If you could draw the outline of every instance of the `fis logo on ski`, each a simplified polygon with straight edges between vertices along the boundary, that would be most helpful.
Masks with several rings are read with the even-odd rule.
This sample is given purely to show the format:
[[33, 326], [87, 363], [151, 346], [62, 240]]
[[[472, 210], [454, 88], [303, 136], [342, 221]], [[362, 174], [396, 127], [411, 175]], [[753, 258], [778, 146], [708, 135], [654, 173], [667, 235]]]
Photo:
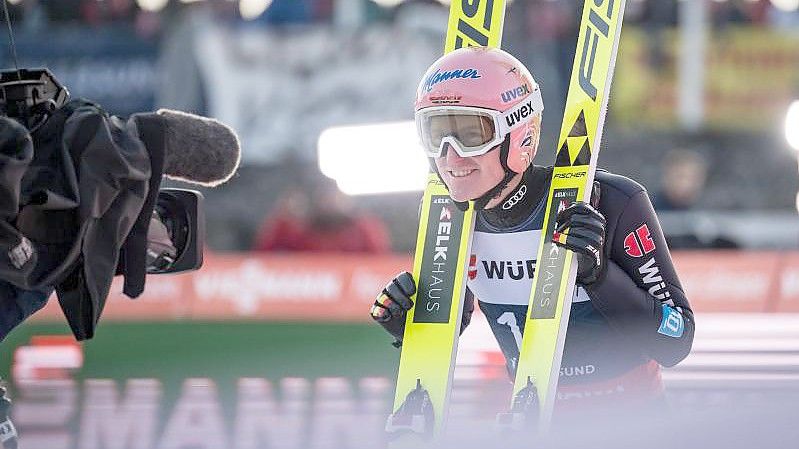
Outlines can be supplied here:
[[[458, 33], [455, 39], [454, 49], [462, 48], [466, 46], [480, 46], [485, 47], [489, 45], [489, 36], [492, 31], [492, 22], [494, 6], [494, 0], [460, 0], [460, 6], [465, 18], [460, 17], [457, 26]], [[468, 21], [464, 18], [475, 19], [481, 11], [481, 7], [484, 7], [483, 11], [482, 24], [477, 23], [473, 24], [475, 20]]]
[[597, 98], [597, 89], [592, 80], [597, 53], [600, 45], [608, 45], [610, 36], [610, 22], [613, 21], [614, 8], [616, 0], [593, 0], [593, 6], [590, 11], [589, 16], [589, 22], [584, 30], [585, 38], [583, 45], [582, 52], [577, 54], [580, 58], [579, 77], [579, 84], [582, 90], [595, 102]]
[[414, 323], [445, 323], [449, 322], [455, 288], [455, 274], [459, 258], [460, 237], [463, 225], [463, 214], [458, 210], [451, 207], [448, 196], [442, 195], [434, 195], [431, 199], [428, 223], [425, 236], [424, 253], [420, 271], [419, 284], [414, 312]]
[[472, 68], [466, 68], [464, 69], [456, 69], [442, 72], [439, 68], [425, 80], [423, 87], [425, 92], [430, 92], [434, 86], [440, 83], [455, 79], [477, 79], [481, 78], [479, 70]]

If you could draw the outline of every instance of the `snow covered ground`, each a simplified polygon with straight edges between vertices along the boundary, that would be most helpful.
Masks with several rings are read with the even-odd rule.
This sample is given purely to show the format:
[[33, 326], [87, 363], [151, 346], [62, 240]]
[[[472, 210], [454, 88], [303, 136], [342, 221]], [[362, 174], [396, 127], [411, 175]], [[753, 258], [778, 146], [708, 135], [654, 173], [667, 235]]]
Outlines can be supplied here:
[[[664, 378], [668, 386], [683, 387], [709, 385], [745, 385], [752, 382], [762, 383], [768, 379], [768, 387], [789, 386], [799, 389], [799, 314], [701, 314], [696, 317], [696, 334], [691, 354], [676, 367], [664, 370]], [[504, 373], [503, 359], [484, 316], [477, 313], [468, 329], [461, 337], [455, 378], [461, 380], [480, 378], [497, 373]]]

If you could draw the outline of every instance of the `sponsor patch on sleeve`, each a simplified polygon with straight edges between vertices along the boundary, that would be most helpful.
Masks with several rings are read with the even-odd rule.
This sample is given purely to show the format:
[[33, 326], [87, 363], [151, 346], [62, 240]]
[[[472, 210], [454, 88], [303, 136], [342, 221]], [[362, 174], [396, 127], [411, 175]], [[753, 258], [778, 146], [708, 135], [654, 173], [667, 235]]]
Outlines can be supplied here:
[[682, 336], [684, 332], [684, 319], [681, 313], [674, 308], [666, 304], [662, 304], [662, 320], [659, 328], [658, 333], [671, 337], [678, 338]]

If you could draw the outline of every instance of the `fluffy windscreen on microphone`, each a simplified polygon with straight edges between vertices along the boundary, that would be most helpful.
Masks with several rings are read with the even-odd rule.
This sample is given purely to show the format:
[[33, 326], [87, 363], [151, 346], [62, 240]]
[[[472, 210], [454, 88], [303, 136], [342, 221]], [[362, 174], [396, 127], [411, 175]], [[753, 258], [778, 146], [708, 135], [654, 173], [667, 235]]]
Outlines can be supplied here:
[[138, 118], [160, 118], [163, 128], [164, 162], [164, 175], [169, 178], [210, 187], [219, 185], [230, 179], [238, 167], [240, 160], [240, 144], [237, 136], [231, 128], [217, 120], [175, 110], [161, 109], [155, 113], [137, 114]]
[[[240, 147], [238, 138], [232, 129], [216, 120], [178, 111], [162, 109], [154, 113], [150, 112], [131, 115], [128, 124], [131, 131], [135, 132], [146, 148], [149, 156], [151, 173], [147, 197], [132, 228], [123, 245], [118, 270], [125, 275], [123, 293], [132, 298], [139, 296], [144, 291], [148, 262], [147, 255], [149, 226], [157, 204], [162, 176], [204, 186], [217, 186], [227, 181], [235, 172], [240, 162]], [[198, 268], [202, 260], [201, 254], [202, 246], [198, 243], [199, 253], [190, 264]], [[202, 222], [201, 210], [196, 206], [197, 212], [192, 220], [196, 223]], [[192, 242], [201, 242], [202, 235], [192, 235]]]

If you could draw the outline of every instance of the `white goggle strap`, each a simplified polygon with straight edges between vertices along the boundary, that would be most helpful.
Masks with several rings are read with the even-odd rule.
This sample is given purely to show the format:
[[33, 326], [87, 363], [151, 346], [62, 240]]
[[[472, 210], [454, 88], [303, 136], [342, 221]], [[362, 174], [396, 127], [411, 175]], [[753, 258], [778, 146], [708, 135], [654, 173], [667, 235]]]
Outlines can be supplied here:
[[544, 108], [542, 99], [537, 84], [534, 91], [521, 102], [509, 110], [504, 112], [500, 120], [501, 134], [504, 135], [526, 122], [528, 118], [536, 114], [541, 114]]
[[[445, 143], [449, 143], [462, 157], [477, 156], [484, 154], [491, 148], [503, 140], [508, 133], [527, 121], [528, 118], [536, 114], [542, 114], [544, 107], [538, 84], [536, 84], [532, 93], [527, 96], [524, 100], [504, 113], [493, 111], [481, 111], [494, 119], [494, 138], [479, 150], [464, 154], [462, 145], [453, 136], [445, 136], [438, 147], [437, 158], [442, 154]], [[431, 111], [426, 114], [417, 112], [417, 127], [419, 134], [423, 136], [423, 129], [422, 122]], [[426, 150], [433, 148], [428, 136], [424, 136], [422, 142]], [[447, 107], [451, 110], [458, 110], [458, 107]], [[471, 109], [463, 109], [464, 113]], [[428, 154], [433, 152], [428, 150]]]

